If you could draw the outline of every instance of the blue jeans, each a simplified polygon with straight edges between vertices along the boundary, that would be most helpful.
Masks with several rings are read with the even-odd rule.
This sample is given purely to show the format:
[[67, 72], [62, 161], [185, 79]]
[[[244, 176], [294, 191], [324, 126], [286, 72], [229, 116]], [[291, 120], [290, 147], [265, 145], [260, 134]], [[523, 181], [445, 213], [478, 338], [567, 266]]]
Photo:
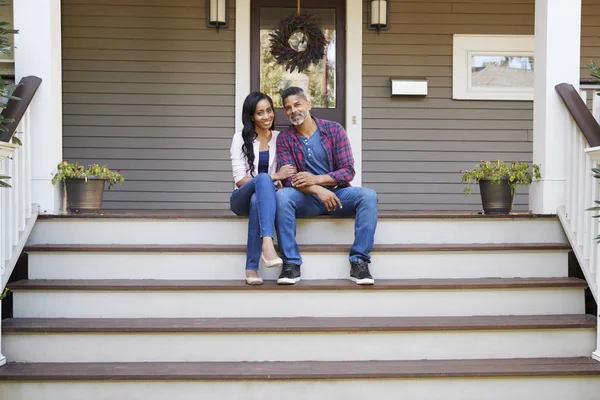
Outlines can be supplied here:
[[249, 216], [248, 229], [248, 235], [246, 256], [246, 269], [253, 270], [258, 270], [262, 248], [262, 237], [274, 237], [274, 225], [276, 210], [276, 191], [271, 177], [265, 173], [259, 173], [257, 176], [233, 192], [230, 198], [230, 208], [235, 214], [243, 216]]
[[377, 207], [377, 194], [371, 189], [359, 187], [345, 187], [332, 190], [342, 203], [343, 208], [338, 208], [334, 211], [327, 211], [324, 204], [320, 201], [316, 195], [305, 194], [295, 188], [287, 187], [277, 191], [277, 212], [275, 224], [278, 236], [278, 243], [285, 262], [301, 264], [302, 260], [296, 240], [296, 216], [308, 217], [326, 214], [340, 217], [355, 216], [355, 239], [351, 249], [349, 259], [353, 261], [363, 260], [370, 261], [370, 252], [374, 243], [374, 236], [378, 218]]

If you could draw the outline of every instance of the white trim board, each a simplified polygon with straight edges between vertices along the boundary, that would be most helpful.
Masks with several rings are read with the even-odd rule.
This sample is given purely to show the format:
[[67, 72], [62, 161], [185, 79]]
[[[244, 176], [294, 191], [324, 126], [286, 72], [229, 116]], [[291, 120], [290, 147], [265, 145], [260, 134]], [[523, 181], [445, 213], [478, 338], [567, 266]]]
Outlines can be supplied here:
[[[362, 17], [363, 5], [361, 0], [346, 0], [346, 116], [345, 126], [352, 147], [355, 163], [356, 174], [352, 184], [359, 187], [362, 183], [362, 36], [363, 24]], [[236, 131], [242, 130], [241, 113], [243, 101], [251, 89], [250, 80], [250, 54], [251, 50], [250, 31], [250, 0], [238, 0], [236, 4], [236, 30], [235, 35], [236, 39], [235, 90], [235, 127]]]
[[473, 56], [511, 56], [532, 57], [534, 53], [534, 35], [468, 35], [454, 34], [453, 39], [453, 99], [460, 100], [472, 99], [479, 100], [533, 100], [533, 87], [505, 87], [491, 86], [471, 87], [471, 62]]

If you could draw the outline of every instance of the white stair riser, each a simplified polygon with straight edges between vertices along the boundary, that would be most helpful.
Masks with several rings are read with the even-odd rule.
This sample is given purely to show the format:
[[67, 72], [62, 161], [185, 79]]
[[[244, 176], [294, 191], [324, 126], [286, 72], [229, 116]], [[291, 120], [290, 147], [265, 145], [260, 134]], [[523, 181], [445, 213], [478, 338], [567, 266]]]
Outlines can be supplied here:
[[600, 379], [593, 377], [568, 377], [530, 378], [514, 377], [512, 378], [481, 378], [475, 379], [455, 378], [433, 379], [350, 379], [346, 380], [222, 381], [123, 381], [43, 382], [18, 382], [12, 383], [0, 382], [0, 398], [14, 400], [31, 400], [35, 399], [54, 400], [104, 400], [115, 399], [140, 400], [162, 400], [166, 399], [187, 400], [209, 399], [230, 400], [281, 400], [283, 394], [287, 400], [325, 399], [330, 400], [362, 400], [370, 398], [390, 399], [395, 398], [427, 400], [530, 400], [534, 399], [553, 400], [596, 400], [600, 391]]
[[[224, 254], [214, 253], [77, 253], [32, 252], [29, 256], [29, 279], [206, 279], [210, 280], [229, 279], [243, 279], [246, 260], [243, 253]], [[376, 279], [461, 278], [499, 277], [503, 278], [522, 277], [565, 277], [568, 273], [568, 253], [561, 251], [535, 252], [531, 251], [513, 252], [374, 252], [372, 256], [371, 272]], [[348, 255], [344, 253], [304, 253], [303, 258], [302, 279], [347, 279], [349, 275]], [[266, 268], [261, 264], [260, 273], [263, 278], [274, 281], [278, 276], [282, 268]]]
[[[164, 220], [139, 219], [133, 220], [116, 219], [66, 220], [42, 220], [36, 224], [28, 241], [28, 245], [39, 244], [230, 244], [244, 245], [247, 241], [247, 221], [243, 219], [187, 220], [186, 219]], [[558, 221], [551, 219], [532, 220], [526, 219], [481, 219], [425, 219], [419, 220], [407, 219], [386, 219], [379, 221], [375, 238], [375, 244], [456, 243], [527, 243], [533, 241], [540, 243], [568, 243]], [[313, 219], [299, 221], [297, 239], [299, 244], [349, 244], [353, 242], [354, 219]]]
[[372, 316], [438, 316], [578, 314], [584, 312], [583, 290], [579, 288], [547, 289], [434, 290], [336, 291], [303, 291], [283, 288], [276, 291], [247, 290], [241, 291], [112, 291], [85, 291], [81, 292], [49, 291], [14, 291], [14, 318], [35, 317], [63, 318], [108, 317], [141, 318], [148, 317], [293, 317], [298, 316], [331, 317]]
[[4, 334], [4, 353], [11, 362], [123, 362], [278, 361], [310, 361], [394, 360], [510, 358], [561, 357], [588, 357], [595, 349], [595, 329], [561, 329], [555, 330], [478, 331], [398, 332], [275, 333], [134, 333], [116, 334], [110, 333], [64, 334]]

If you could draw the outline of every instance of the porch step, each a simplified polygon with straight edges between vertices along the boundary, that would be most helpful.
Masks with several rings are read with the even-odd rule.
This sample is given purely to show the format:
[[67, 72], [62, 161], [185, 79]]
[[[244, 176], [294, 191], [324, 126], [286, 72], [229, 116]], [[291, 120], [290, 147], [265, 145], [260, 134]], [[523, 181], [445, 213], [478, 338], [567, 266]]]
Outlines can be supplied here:
[[5, 320], [3, 324], [3, 341], [6, 355], [12, 362], [139, 362], [180, 361], [294, 361], [387, 360], [511, 358], [587, 356], [595, 350], [596, 317], [589, 315], [532, 316], [509, 316], [378, 318], [232, 318], [225, 319], [199, 318], [182, 319], [168, 318], [119, 319], [111, 318], [78, 319], [62, 318], [53, 319], [21, 318]]
[[[36, 279], [203, 279], [243, 279], [245, 260], [245, 246], [235, 245], [176, 245], [78, 244], [74, 245], [56, 244], [29, 245], [24, 249], [29, 255], [29, 279]], [[471, 244], [376, 244], [372, 253], [372, 273], [376, 279], [476, 278], [492, 277], [510, 278], [517, 277], [566, 277], [568, 273], [568, 253], [570, 247], [562, 243], [475, 243]], [[350, 245], [307, 245], [301, 246], [304, 261], [302, 268], [303, 279], [346, 279], [349, 273], [348, 256]], [[261, 267], [260, 275], [269, 280], [275, 280], [280, 272], [280, 268], [268, 269]]]
[[600, 364], [587, 358], [541, 358], [537, 359], [379, 361], [325, 362], [173, 363], [12, 363], [0, 369], [0, 398], [42, 398], [48, 400], [80, 400], [83, 393], [88, 400], [119, 398], [126, 392], [129, 399], [162, 399], [166, 397], [182, 400], [202, 398], [235, 399], [280, 399], [283, 392], [289, 400], [313, 398], [342, 399], [362, 399], [372, 397], [389, 398], [390, 393], [401, 393], [404, 398], [427, 400], [439, 399], [440, 393], [444, 393], [444, 398], [452, 400], [464, 399], [495, 400], [506, 399], [507, 393], [511, 400], [530, 400], [532, 396], [546, 400], [581, 399], [595, 399], [600, 391]]
[[[247, 241], [247, 218], [234, 216], [231, 212], [215, 211], [210, 213], [166, 214], [154, 213], [109, 213], [105, 215], [75, 216], [53, 216], [39, 219], [28, 241], [28, 245], [45, 244], [178, 244], [245, 245]], [[475, 243], [527, 243], [533, 238], [539, 243], [569, 243], [556, 216], [521, 214], [497, 217], [480, 215], [472, 213], [385, 213], [381, 212], [375, 236], [375, 244], [456, 243], [468, 244]], [[299, 244], [321, 243], [334, 244], [349, 244], [353, 242], [354, 228], [354, 218], [318, 217], [298, 220], [297, 240]]]
[[109, 318], [158, 318], [168, 315], [175, 318], [226, 317], [301, 317], [426, 316], [572, 314], [584, 313], [583, 289], [587, 286], [584, 280], [573, 278], [479, 278], [475, 279], [430, 279], [378, 280], [375, 286], [359, 286], [348, 280], [306, 280], [292, 286], [282, 286], [270, 281], [264, 285], [251, 287], [241, 281], [213, 280], [26, 280], [9, 284], [14, 293], [14, 316], [21, 318]]

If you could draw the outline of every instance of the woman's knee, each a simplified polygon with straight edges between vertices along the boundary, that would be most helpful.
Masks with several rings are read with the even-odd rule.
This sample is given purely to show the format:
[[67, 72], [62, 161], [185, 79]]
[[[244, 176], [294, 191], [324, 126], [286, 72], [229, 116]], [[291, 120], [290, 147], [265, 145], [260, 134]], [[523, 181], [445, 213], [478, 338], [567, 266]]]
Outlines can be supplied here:
[[258, 182], [268, 182], [272, 184], [272, 179], [268, 173], [260, 172], [254, 179], [258, 180], [256, 181]]

